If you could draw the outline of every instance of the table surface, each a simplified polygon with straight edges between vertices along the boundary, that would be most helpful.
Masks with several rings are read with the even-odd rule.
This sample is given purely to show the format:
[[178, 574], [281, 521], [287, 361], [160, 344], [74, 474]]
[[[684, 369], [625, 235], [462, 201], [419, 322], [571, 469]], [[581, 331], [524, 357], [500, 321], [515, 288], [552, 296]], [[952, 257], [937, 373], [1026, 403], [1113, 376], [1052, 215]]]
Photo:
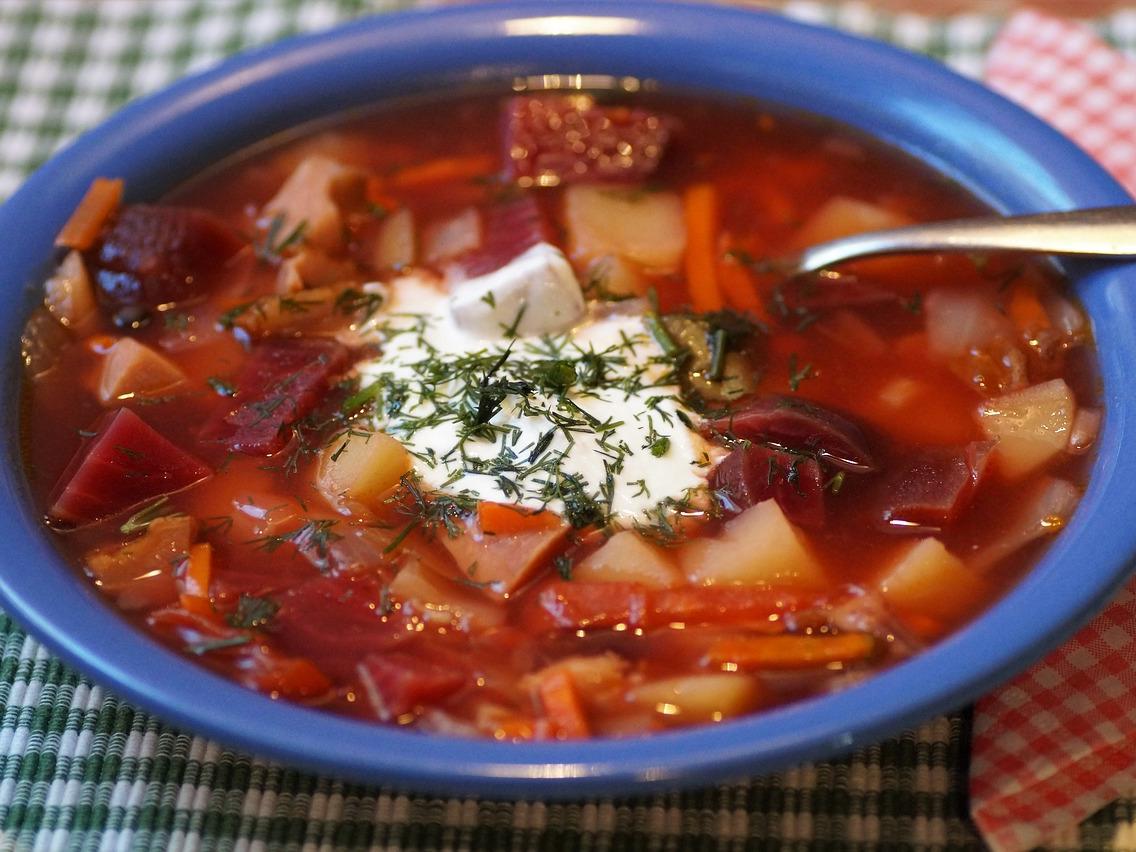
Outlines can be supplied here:
[[[0, 614], [0, 849], [610, 849], [919, 848], [982, 848], [967, 815], [968, 711], [935, 718], [913, 730], [845, 757], [708, 789], [621, 799], [553, 803], [431, 798], [318, 777], [230, 750], [142, 713], [59, 662], [9, 618]], [[376, 0], [0, 0], [0, 199], [63, 141], [89, 127], [124, 102], [242, 48], [374, 11], [386, 11], [413, 3]], [[883, 38], [936, 57], [969, 74], [980, 75], [983, 55], [1013, 2], [950, 0], [821, 3], [797, 0], [771, 3], [784, 13]], [[1056, 845], [1068, 849], [1136, 847], [1136, 799], [1124, 799], [1093, 816]], [[1136, 53], [1136, 13], [1108, 0], [1036, 0], [1030, 5], [1085, 16], [1106, 39]]]

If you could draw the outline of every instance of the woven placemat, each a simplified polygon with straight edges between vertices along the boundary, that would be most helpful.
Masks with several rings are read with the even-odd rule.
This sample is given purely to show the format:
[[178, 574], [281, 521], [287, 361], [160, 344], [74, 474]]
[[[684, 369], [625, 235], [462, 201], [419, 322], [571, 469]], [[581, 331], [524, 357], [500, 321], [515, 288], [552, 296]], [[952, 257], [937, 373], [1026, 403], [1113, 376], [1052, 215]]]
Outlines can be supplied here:
[[[966, 812], [969, 718], [965, 712], [928, 721], [917, 729], [837, 760], [806, 765], [732, 786], [624, 799], [553, 803], [431, 798], [314, 776], [237, 752], [161, 723], [64, 666], [9, 618], [0, 615], [0, 850], [238, 849], [243, 850], [690, 850], [982, 848]], [[336, 0], [0, 0], [0, 199], [8, 196], [54, 149], [128, 100], [239, 50], [374, 11], [387, 11], [414, 3]], [[980, 74], [983, 56], [1001, 20], [995, 15], [970, 14], [938, 19], [907, 13], [877, 13], [866, 3], [773, 2], [792, 16], [878, 37], [939, 58], [967, 74]], [[1066, 849], [1122, 848], [1135, 833], [1136, 802], [1128, 798], [1097, 814], [1059, 844]], [[1136, 43], [1136, 12], [1122, 11], [1093, 22], [1105, 38], [1130, 51]]]

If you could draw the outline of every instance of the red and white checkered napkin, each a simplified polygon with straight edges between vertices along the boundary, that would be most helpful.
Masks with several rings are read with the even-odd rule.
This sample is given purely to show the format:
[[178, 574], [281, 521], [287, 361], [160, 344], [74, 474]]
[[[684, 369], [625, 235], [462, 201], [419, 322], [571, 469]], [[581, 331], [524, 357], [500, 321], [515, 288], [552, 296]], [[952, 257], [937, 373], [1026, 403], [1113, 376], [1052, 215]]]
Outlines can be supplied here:
[[[976, 708], [970, 783], [972, 815], [990, 846], [999, 852], [1026, 849], [1044, 843], [1136, 786], [1136, 578], [1103, 613], [1060, 648], [1007, 685], [982, 699]], [[1014, 15], [997, 38], [987, 59], [987, 83], [1046, 119], [1082, 145], [1136, 195], [1136, 62], [1114, 51], [1082, 25], [1025, 10]]]

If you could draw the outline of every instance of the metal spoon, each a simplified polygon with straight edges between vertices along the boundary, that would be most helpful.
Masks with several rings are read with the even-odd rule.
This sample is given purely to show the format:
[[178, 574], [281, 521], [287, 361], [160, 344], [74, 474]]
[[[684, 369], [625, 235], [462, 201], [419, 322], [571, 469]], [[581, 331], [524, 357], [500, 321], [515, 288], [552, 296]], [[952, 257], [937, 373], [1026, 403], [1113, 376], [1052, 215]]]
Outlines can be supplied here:
[[1135, 205], [1013, 216], [995, 216], [935, 222], [858, 234], [825, 242], [808, 248], [796, 255], [773, 261], [775, 270], [792, 276], [826, 269], [847, 261], [881, 255], [938, 252], [1020, 251], [1058, 255], [1085, 255], [1115, 257], [1136, 256], [1136, 209]]

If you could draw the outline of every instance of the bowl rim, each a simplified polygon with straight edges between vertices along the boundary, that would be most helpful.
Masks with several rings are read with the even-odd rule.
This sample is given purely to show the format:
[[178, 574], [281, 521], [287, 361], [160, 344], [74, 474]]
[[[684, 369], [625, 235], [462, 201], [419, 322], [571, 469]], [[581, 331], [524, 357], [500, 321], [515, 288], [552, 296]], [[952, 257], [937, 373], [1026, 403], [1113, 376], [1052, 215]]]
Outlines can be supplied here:
[[[642, 0], [544, 3], [526, 1], [382, 14], [240, 54], [129, 105], [53, 157], [0, 209], [0, 231], [30, 235], [10, 250], [0, 289], [29, 295], [51, 254], [51, 238], [94, 176], [124, 174], [130, 197], [151, 197], [219, 156], [292, 125], [305, 109], [323, 115], [407, 88], [507, 78], [523, 73], [613, 72], [679, 85], [800, 103], [871, 131], [919, 156], [1006, 212], [1130, 203], [1128, 195], [1088, 156], [1041, 121], [938, 63], [880, 43], [754, 10]], [[1136, 547], [1136, 525], [1125, 524], [1124, 507], [1136, 504], [1136, 463], [1122, 454], [1135, 401], [1121, 381], [1136, 372], [1136, 335], [1120, 319], [1136, 310], [1136, 288], [1124, 283], [1136, 266], [1069, 267], [1100, 341], [1106, 417], [1089, 486], [1070, 526], [1023, 581], [971, 625], [912, 659], [842, 691], [727, 723], [623, 740], [513, 744], [418, 734], [377, 726], [270, 699], [235, 685], [139, 635], [61, 561], [31, 508], [20, 460], [17, 405], [5, 408], [3, 430], [7, 461], [0, 482], [7, 512], [0, 513], [0, 600], [9, 613], [64, 660], [162, 718], [253, 753], [334, 774], [436, 793], [558, 798], [721, 781], [838, 753], [875, 740], [975, 698], [1074, 633], [1123, 583]], [[14, 350], [26, 311], [10, 311], [0, 319], [1, 339]], [[20, 365], [10, 357], [0, 375], [6, 399], [18, 398]]]

